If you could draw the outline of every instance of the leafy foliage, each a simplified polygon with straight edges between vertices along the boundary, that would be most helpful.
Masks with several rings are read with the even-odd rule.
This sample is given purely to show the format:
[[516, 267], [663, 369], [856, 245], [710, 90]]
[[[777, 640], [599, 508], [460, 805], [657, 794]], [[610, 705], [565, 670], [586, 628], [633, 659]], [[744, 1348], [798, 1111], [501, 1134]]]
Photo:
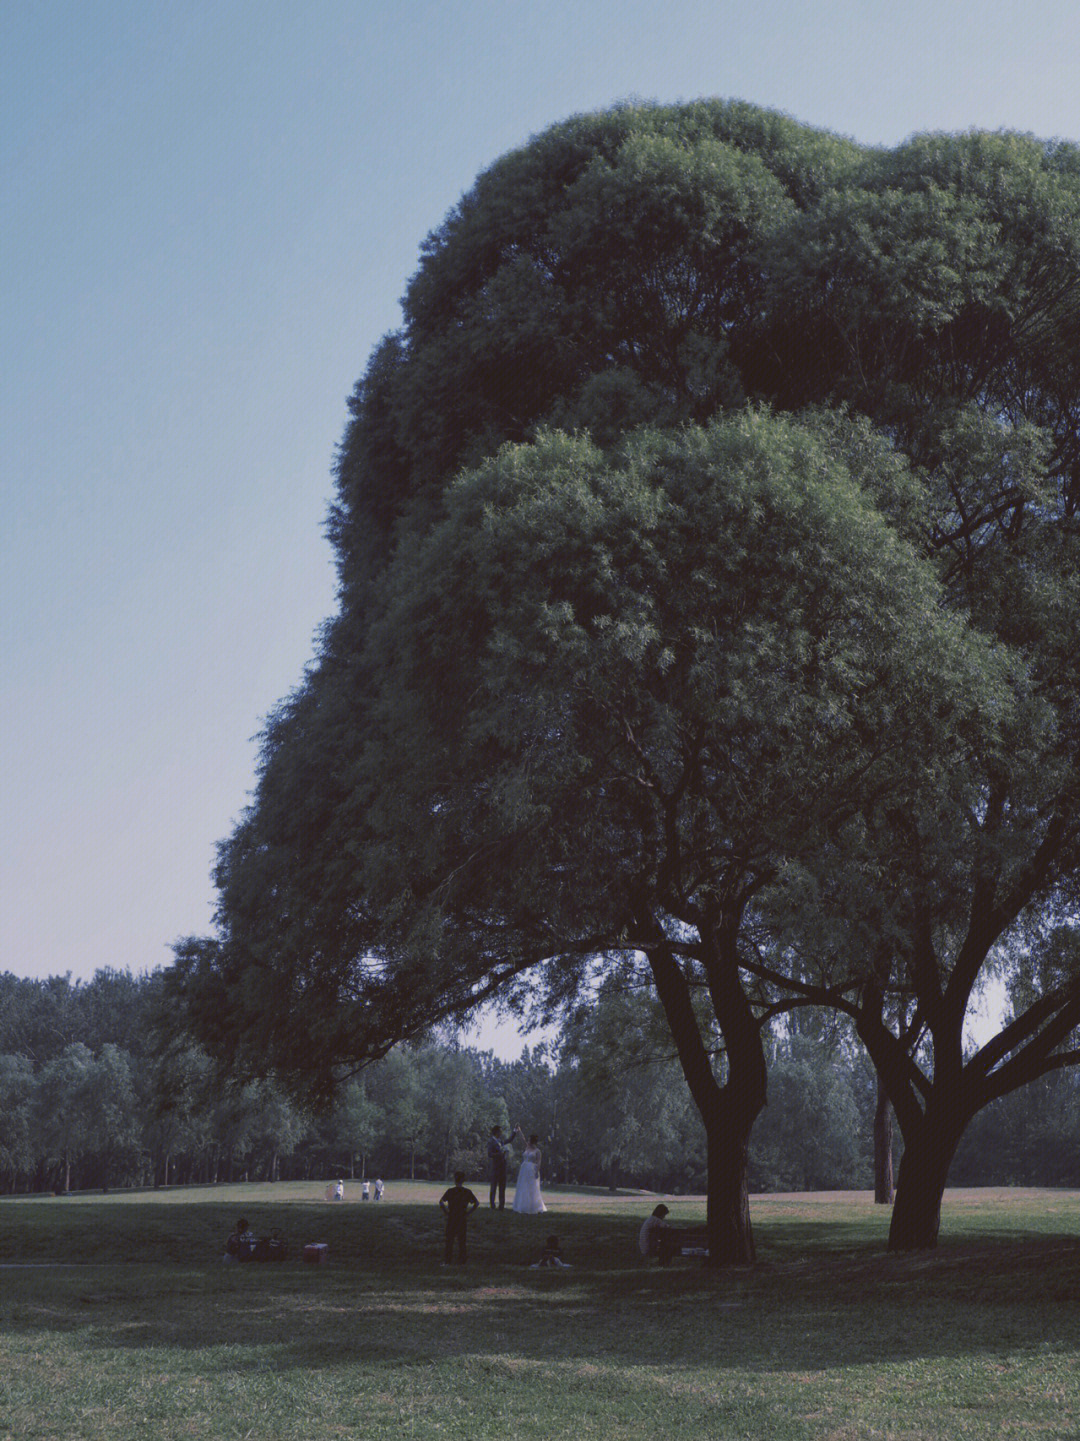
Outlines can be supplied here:
[[[268, 723], [257, 800], [221, 851], [219, 936], [180, 947], [178, 979], [196, 1032], [244, 1075], [270, 1068], [323, 1095], [345, 1071], [494, 995], [555, 1010], [572, 1002], [595, 957], [647, 956], [685, 1076], [714, 1150], [722, 1133], [739, 1138], [723, 1167], [737, 1171], [766, 1090], [762, 1027], [785, 1007], [816, 1002], [849, 1015], [888, 1088], [905, 1142], [893, 1244], [932, 1245], [947, 1167], [968, 1121], [992, 1100], [1079, 1059], [1080, 980], [1052, 963], [1072, 945], [1080, 867], [1080, 525], [1080, 164], [1075, 146], [1012, 135], [927, 136], [874, 152], [743, 105], [713, 102], [674, 107], [625, 107], [559, 124], [489, 169], [427, 243], [403, 304], [404, 326], [378, 348], [353, 398], [330, 527], [341, 570], [341, 607], [304, 682]], [[1004, 954], [1028, 957], [1013, 989], [1019, 1009], [999, 1037], [967, 1056], [963, 1019]]]

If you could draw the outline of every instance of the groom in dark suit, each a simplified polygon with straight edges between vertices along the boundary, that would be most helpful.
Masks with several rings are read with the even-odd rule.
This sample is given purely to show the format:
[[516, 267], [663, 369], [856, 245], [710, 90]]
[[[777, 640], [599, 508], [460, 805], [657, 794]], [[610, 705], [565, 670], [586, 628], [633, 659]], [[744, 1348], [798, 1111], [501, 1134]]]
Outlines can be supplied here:
[[502, 1138], [500, 1125], [494, 1125], [491, 1129], [487, 1150], [490, 1172], [490, 1181], [489, 1204], [492, 1209], [496, 1209], [496, 1196], [498, 1199], [497, 1209], [504, 1209], [507, 1178], [507, 1164], [506, 1143]]

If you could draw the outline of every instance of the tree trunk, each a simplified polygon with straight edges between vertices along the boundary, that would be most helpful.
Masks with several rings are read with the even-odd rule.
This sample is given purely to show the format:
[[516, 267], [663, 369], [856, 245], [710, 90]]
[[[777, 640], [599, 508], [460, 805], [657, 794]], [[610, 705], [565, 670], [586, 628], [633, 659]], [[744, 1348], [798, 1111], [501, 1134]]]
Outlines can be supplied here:
[[[754, 1264], [756, 1253], [750, 1218], [747, 1182], [748, 1143], [753, 1118], [746, 1124], [740, 1124], [738, 1118], [729, 1114], [719, 1116], [706, 1127], [708, 1176], [706, 1232], [709, 1250], [708, 1265], [713, 1266]], [[734, 1109], [724, 1106], [724, 1112]]]
[[708, 1176], [706, 1233], [709, 1254], [706, 1263], [709, 1268], [754, 1263], [755, 1251], [748, 1202], [747, 1176], [748, 1144], [754, 1122], [767, 1100], [767, 1074], [760, 1027], [741, 984], [736, 949], [737, 917], [730, 917], [715, 936], [707, 933], [702, 937], [702, 958], [714, 1012], [724, 1039], [727, 1059], [727, 1078], [722, 1088], [717, 1082], [703, 1040], [685, 976], [658, 924], [642, 924], [651, 970], [689, 1088], [706, 1131]]
[[949, 1168], [963, 1130], [923, 1124], [917, 1137], [905, 1140], [905, 1149], [900, 1165], [888, 1245], [890, 1251], [905, 1251], [930, 1249], [936, 1246], [940, 1225], [940, 1208]]
[[613, 1193], [617, 1191], [619, 1183], [620, 1156], [612, 1156], [609, 1162], [608, 1175], [608, 1190]]
[[884, 1085], [879, 1075], [877, 1079], [877, 1097], [874, 1124], [875, 1194], [875, 1204], [892, 1205], [894, 1194], [893, 1151], [893, 1111]]

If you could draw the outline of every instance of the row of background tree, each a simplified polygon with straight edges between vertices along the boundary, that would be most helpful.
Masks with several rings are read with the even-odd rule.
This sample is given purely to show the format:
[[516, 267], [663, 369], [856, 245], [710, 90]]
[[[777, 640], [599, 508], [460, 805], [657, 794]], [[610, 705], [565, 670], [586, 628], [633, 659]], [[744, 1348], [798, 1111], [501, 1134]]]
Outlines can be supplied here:
[[[343, 1086], [330, 1110], [305, 1111], [271, 1081], [222, 1087], [205, 1052], [179, 1036], [164, 1006], [162, 972], [143, 976], [107, 969], [85, 984], [63, 976], [36, 981], [0, 974], [0, 1188], [4, 1193], [265, 1179], [445, 1177], [460, 1166], [473, 1178], [483, 1175], [487, 1129], [496, 1122], [541, 1135], [548, 1183], [642, 1187], [667, 1192], [703, 1191], [706, 1161], [703, 1131], [676, 1059], [665, 1053], [653, 1001], [609, 983], [592, 1007], [568, 1020], [558, 1037], [508, 1063], [449, 1039], [398, 1047]], [[749, 1180], [756, 1191], [862, 1189], [873, 1185], [874, 1076], [862, 1048], [834, 1021], [805, 1010], [772, 1035], [769, 1104], [754, 1129]], [[1080, 1083], [1072, 1071], [1052, 1075], [985, 1109], [970, 1126], [951, 1170], [953, 1184], [1080, 1186]]]

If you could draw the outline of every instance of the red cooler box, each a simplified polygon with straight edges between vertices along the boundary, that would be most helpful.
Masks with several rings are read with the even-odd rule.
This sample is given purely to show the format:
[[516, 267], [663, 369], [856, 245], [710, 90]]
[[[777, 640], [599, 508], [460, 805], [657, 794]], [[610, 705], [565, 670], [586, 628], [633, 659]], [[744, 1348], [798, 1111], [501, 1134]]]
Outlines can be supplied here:
[[304, 1246], [302, 1257], [304, 1263], [322, 1265], [328, 1263], [328, 1245], [324, 1243], [311, 1243]]

